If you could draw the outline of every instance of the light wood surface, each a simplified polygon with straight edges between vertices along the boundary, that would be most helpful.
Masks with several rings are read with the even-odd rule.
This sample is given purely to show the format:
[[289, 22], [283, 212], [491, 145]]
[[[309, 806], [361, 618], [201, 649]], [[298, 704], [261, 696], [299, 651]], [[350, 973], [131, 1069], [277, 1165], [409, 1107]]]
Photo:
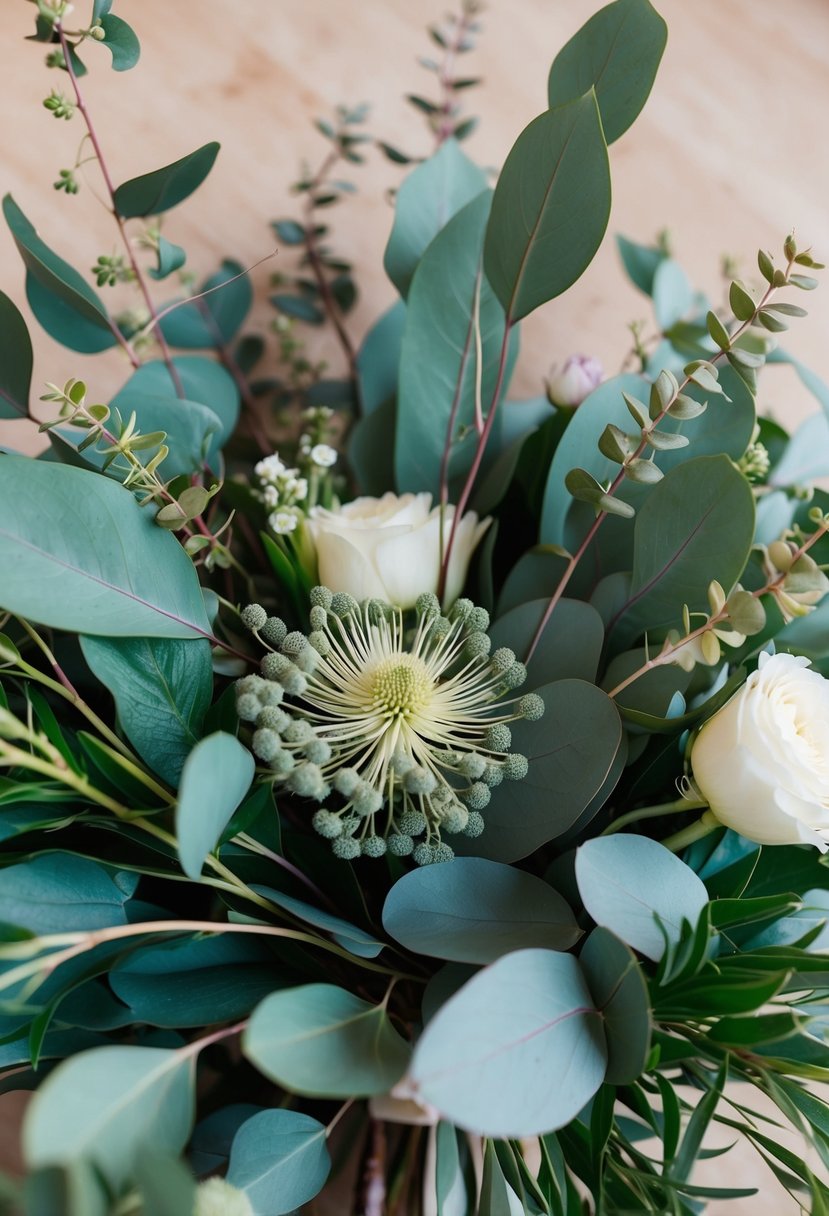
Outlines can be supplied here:
[[[341, 102], [371, 102], [370, 132], [422, 156], [431, 140], [402, 94], [427, 91], [433, 82], [415, 60], [430, 51], [422, 27], [442, 16], [444, 0], [305, 0], [302, 5], [246, 0], [118, 0], [116, 9], [136, 27], [143, 44], [142, 62], [132, 73], [113, 75], [104, 48], [89, 47], [85, 90], [116, 182], [170, 162], [211, 138], [224, 145], [214, 172], [195, 198], [170, 214], [164, 233], [188, 249], [190, 269], [208, 274], [225, 254], [251, 265], [274, 247], [268, 221], [296, 211], [288, 187], [302, 158], [318, 162], [326, 148], [309, 123]], [[611, 149], [615, 200], [610, 229], [647, 242], [662, 226], [670, 229], [677, 255], [701, 287], [720, 299], [719, 261], [723, 253], [739, 258], [751, 278], [757, 246], [777, 249], [790, 227], [820, 255], [829, 253], [829, 161], [824, 150], [829, 104], [829, 3], [816, 0], [656, 0], [670, 27], [669, 45], [652, 97], [637, 124]], [[94, 197], [99, 185], [92, 165], [80, 196], [68, 199], [50, 189], [59, 169], [73, 163], [81, 121], [57, 122], [39, 104], [58, 79], [43, 68], [43, 47], [25, 41], [35, 9], [21, 0], [2, 0], [0, 34], [4, 87], [0, 188], [13, 194], [50, 244], [85, 271], [99, 254], [117, 250], [117, 233]], [[491, 0], [479, 49], [464, 61], [464, 74], [483, 75], [488, 87], [468, 94], [469, 108], [483, 120], [466, 148], [482, 164], [498, 166], [518, 133], [545, 105], [547, 68], [556, 50], [599, 5], [599, 0]], [[527, 322], [514, 395], [535, 395], [550, 365], [575, 352], [596, 354], [613, 373], [629, 349], [627, 322], [648, 316], [646, 301], [625, 282], [610, 238], [578, 286]], [[362, 298], [349, 323], [356, 340], [394, 296], [382, 270], [382, 252], [392, 218], [388, 192], [404, 172], [377, 155], [351, 174], [361, 193], [331, 214], [337, 246], [354, 260]], [[65, 351], [34, 328], [36, 351], [35, 394], [44, 381], [82, 376], [102, 400], [126, 378], [127, 368], [119, 352], [92, 359]], [[725, 1186], [755, 1182], [763, 1188], [759, 1198], [712, 1206], [710, 1212], [784, 1216], [797, 1210], [750, 1151], [741, 1151], [700, 1171]], [[828, 377], [829, 289], [804, 300], [812, 315], [786, 338], [790, 349]], [[761, 406], [789, 424], [816, 408], [787, 369], [772, 369], [761, 387]], [[22, 268], [7, 231], [0, 230], [0, 287], [22, 300]], [[287, 252], [254, 272], [259, 300], [252, 327], [266, 335], [273, 315], [266, 302], [269, 276]], [[31, 423], [0, 424], [0, 441], [31, 451], [40, 443]], [[0, 1098], [7, 1153], [13, 1152], [15, 1107]], [[78, 0], [76, 16], [83, 23], [90, 0]], [[327, 345], [334, 371], [337, 349]]]

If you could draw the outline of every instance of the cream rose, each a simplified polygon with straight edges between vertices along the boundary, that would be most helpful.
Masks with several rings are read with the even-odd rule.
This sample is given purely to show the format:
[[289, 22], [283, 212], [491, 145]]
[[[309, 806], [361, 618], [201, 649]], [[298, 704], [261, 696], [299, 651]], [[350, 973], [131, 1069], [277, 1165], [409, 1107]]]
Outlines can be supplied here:
[[829, 681], [810, 669], [808, 659], [782, 654], [760, 656], [759, 666], [734, 697], [703, 726], [692, 747], [691, 761], [695, 783], [718, 820], [751, 840], [761, 844], [810, 843], [825, 852], [829, 846]]
[[[440, 509], [431, 507], [432, 496], [427, 493], [398, 495], [387, 493], [381, 498], [361, 497], [335, 511], [319, 508], [312, 509], [309, 522], [317, 552], [320, 582], [335, 592], [348, 592], [357, 599], [376, 598], [403, 608], [412, 607], [421, 593], [437, 591], [440, 573]], [[448, 606], [460, 595], [473, 551], [491, 522], [489, 518], [479, 521], [475, 512], [466, 512], [460, 520], [453, 543], [444, 593], [444, 605]], [[455, 508], [450, 505], [444, 510], [444, 546], [448, 543]]]

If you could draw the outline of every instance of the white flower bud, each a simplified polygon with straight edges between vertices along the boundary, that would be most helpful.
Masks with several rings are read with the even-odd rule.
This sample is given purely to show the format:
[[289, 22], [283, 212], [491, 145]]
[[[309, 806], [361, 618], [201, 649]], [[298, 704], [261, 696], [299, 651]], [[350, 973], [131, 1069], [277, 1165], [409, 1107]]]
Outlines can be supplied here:
[[551, 403], [559, 407], [572, 408], [580, 405], [585, 398], [596, 389], [603, 379], [603, 368], [600, 362], [591, 356], [572, 355], [560, 369], [554, 368], [547, 383], [547, 396]]

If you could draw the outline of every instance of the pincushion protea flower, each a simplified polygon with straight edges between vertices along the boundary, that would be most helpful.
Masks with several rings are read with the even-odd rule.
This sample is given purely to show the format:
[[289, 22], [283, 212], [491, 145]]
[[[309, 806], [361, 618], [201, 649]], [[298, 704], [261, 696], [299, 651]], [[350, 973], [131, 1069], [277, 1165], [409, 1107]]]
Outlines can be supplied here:
[[480, 835], [492, 788], [505, 780], [525, 777], [529, 764], [524, 756], [511, 752], [510, 721], [540, 717], [545, 707], [536, 694], [507, 697], [525, 681], [526, 670], [508, 647], [491, 651], [488, 612], [460, 599], [445, 617], [434, 594], [422, 595], [412, 614], [371, 599], [360, 605], [351, 597], [319, 587], [313, 590], [309, 634], [289, 633], [283, 623], [252, 604], [242, 618], [270, 651], [262, 661], [262, 676], [247, 676], [237, 684], [238, 716], [255, 725], [251, 749], [269, 768], [277, 786], [325, 805], [313, 815], [313, 825], [341, 858], [411, 854], [417, 865], [451, 859], [454, 850], [442, 839], [444, 834]]

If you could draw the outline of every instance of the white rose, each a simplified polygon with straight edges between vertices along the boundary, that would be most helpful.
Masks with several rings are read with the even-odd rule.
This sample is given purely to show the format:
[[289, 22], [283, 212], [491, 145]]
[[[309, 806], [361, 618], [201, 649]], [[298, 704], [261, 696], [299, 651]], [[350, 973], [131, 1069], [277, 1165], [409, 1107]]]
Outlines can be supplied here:
[[554, 368], [547, 383], [547, 395], [551, 403], [559, 407], [572, 408], [581, 404], [587, 396], [597, 388], [603, 379], [603, 366], [595, 357], [580, 355], [572, 355], [561, 369]]
[[759, 666], [733, 698], [703, 726], [693, 745], [691, 759], [695, 783], [718, 820], [747, 838], [761, 844], [812, 844], [825, 852], [829, 846], [829, 680], [808, 669], [809, 660], [784, 653], [760, 656]]
[[[310, 514], [309, 524], [317, 552], [320, 582], [335, 592], [347, 592], [359, 601], [373, 597], [403, 608], [412, 607], [421, 593], [437, 591], [440, 573], [440, 508], [431, 508], [432, 496], [427, 493], [398, 495], [387, 493], [381, 498], [361, 497], [335, 511], [315, 507]], [[467, 512], [461, 518], [454, 538], [444, 593], [444, 605], [448, 606], [460, 595], [473, 551], [491, 522], [489, 518], [479, 521], [475, 512]], [[448, 544], [455, 507], [449, 504], [444, 511], [444, 548]]]

